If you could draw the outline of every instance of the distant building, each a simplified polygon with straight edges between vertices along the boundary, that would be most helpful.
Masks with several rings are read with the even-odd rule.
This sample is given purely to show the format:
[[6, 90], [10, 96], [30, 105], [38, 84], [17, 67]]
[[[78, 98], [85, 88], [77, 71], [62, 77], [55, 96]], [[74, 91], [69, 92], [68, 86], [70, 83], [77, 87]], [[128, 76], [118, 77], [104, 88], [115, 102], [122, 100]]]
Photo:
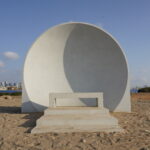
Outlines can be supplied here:
[[0, 90], [21, 90], [22, 88], [21, 82], [16, 83], [14, 82], [2, 81], [4, 82], [0, 82]]
[[16, 86], [18, 89], [22, 89], [22, 87], [21, 82], [20, 82], [16, 84]]

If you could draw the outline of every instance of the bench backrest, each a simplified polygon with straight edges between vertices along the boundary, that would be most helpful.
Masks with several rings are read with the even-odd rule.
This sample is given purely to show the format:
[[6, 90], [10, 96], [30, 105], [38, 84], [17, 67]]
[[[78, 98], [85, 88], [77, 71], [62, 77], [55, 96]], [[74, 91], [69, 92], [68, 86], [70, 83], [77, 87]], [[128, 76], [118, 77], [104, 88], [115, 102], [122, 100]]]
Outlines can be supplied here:
[[103, 107], [103, 93], [101, 92], [93, 92], [95, 93], [91, 92], [93, 93], [50, 93], [49, 96], [50, 100], [49, 98], [49, 106], [53, 108], [54, 107], [56, 107], [56, 100], [59, 99], [75, 98], [96, 98], [97, 100], [97, 107]]

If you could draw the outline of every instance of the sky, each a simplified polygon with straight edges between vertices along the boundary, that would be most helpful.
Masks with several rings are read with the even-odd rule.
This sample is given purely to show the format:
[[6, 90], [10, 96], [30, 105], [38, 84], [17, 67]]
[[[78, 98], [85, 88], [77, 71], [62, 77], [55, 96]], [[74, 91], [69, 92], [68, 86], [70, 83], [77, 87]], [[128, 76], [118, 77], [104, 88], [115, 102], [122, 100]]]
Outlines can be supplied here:
[[126, 55], [128, 61], [130, 73], [131, 83], [131, 87], [140, 86], [150, 85], [150, 0], [0, 0], [0, 81], [19, 82], [22, 80], [22, 72], [24, 60], [27, 52], [36, 38], [41, 35], [44, 31], [53, 26], [61, 23], [68, 22], [84, 22], [94, 24], [104, 29], [115, 37], [120, 44], [124, 51]]

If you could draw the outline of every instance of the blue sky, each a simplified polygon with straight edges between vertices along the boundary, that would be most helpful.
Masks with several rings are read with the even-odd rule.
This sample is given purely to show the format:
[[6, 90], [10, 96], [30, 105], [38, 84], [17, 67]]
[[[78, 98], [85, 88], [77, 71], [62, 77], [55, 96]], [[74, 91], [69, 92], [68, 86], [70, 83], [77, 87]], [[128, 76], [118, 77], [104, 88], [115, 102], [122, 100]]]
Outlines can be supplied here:
[[25, 56], [27, 52], [31, 45], [38, 36], [46, 30], [51, 27], [57, 24], [66, 22], [73, 21], [85, 22], [95, 24], [103, 28], [115, 37], [121, 45], [124, 50], [127, 57], [130, 69], [131, 81], [131, 86], [139, 86], [150, 85], [150, 0], [0, 0], [0, 81], [21, 81], [21, 73]]

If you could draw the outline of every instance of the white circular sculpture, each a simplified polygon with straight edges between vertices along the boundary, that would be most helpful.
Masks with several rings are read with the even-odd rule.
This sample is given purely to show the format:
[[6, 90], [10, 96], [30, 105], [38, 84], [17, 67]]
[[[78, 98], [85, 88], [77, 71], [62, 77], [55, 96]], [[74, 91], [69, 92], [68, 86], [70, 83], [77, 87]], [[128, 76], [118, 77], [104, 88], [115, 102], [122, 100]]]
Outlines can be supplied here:
[[[111, 111], [124, 111], [129, 112], [130, 110], [129, 77], [127, 62], [124, 54], [117, 41], [109, 34], [103, 30], [93, 25], [82, 23], [67, 23], [65, 24], [61, 24], [49, 29], [36, 40], [28, 52], [25, 61], [23, 75], [23, 92], [22, 111], [25, 112], [43, 111], [47, 107], [49, 106], [49, 93], [53, 93], [86, 92], [103, 92], [104, 96], [104, 106]], [[78, 100], [69, 99], [65, 99], [58, 102], [58, 106], [92, 106], [96, 105], [96, 101], [78, 99]]]

